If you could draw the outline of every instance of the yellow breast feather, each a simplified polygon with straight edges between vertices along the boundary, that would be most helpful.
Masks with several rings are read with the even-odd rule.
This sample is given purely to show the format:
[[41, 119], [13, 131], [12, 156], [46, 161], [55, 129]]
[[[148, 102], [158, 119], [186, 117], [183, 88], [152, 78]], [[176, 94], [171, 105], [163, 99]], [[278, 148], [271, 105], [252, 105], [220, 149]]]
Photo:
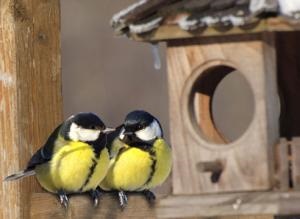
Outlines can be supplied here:
[[115, 190], [135, 191], [140, 189], [144, 185], [148, 178], [151, 171], [151, 167], [153, 162], [148, 152], [142, 150], [138, 148], [132, 147], [127, 147], [120, 151], [119, 155], [111, 160], [111, 164], [108, 173], [105, 178], [101, 183], [101, 187], [106, 190], [112, 190], [117, 189]]
[[157, 139], [154, 143], [153, 147], [153, 151], [155, 155], [156, 160], [155, 165], [155, 169], [151, 178], [148, 182], [144, 187], [143, 189], [150, 189], [155, 187], [163, 183], [169, 175], [171, 171], [172, 161], [171, 149], [169, 145], [162, 139]]
[[95, 166], [94, 173], [90, 178], [88, 183], [87, 183], [83, 189], [85, 191], [91, 190], [92, 189], [96, 189], [99, 185], [106, 175], [108, 170], [110, 160], [109, 159], [109, 154], [107, 148], [103, 148], [101, 152], [99, 157], [97, 159], [97, 165]]
[[[67, 192], [71, 192], [86, 191], [91, 189], [95, 189], [96, 187], [104, 177], [108, 168], [109, 160], [108, 152], [106, 148], [101, 151], [99, 158], [96, 157], [93, 148], [89, 145], [85, 143], [79, 142], [69, 142], [67, 145], [59, 147], [56, 151], [52, 158], [50, 162], [41, 165], [36, 168], [37, 178], [42, 185], [45, 189], [51, 192], [57, 192], [57, 190], [62, 189]], [[93, 174], [91, 174], [91, 169], [93, 169]]]

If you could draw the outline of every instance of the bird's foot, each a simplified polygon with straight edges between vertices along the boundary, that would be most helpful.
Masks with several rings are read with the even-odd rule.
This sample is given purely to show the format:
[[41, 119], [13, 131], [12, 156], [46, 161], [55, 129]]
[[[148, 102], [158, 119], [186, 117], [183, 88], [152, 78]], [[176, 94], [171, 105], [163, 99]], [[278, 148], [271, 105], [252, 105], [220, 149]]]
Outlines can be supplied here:
[[150, 204], [153, 204], [155, 201], [156, 197], [154, 193], [149, 190], [143, 190], [142, 193]]
[[94, 207], [97, 207], [99, 203], [99, 198], [101, 194], [101, 191], [97, 188], [94, 190], [90, 190], [89, 192], [94, 204]]
[[119, 197], [119, 201], [121, 208], [125, 208], [128, 202], [128, 199], [126, 193], [123, 191], [119, 191], [118, 194]]
[[61, 191], [58, 191], [58, 193], [61, 205], [65, 207], [66, 209], [68, 208], [69, 200], [66, 194], [63, 190], [59, 190]]

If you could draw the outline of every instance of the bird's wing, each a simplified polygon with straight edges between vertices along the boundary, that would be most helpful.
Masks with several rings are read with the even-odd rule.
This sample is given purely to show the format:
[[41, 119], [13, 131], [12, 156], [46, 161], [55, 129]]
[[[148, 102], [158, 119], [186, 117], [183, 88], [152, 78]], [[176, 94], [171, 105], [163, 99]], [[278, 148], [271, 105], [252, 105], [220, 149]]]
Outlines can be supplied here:
[[54, 147], [59, 135], [59, 131], [61, 127], [61, 125], [59, 125], [52, 133], [48, 138], [46, 142], [43, 147], [42, 147], [33, 155], [28, 163], [27, 167], [25, 171], [33, 170], [36, 166], [37, 165], [42, 164], [51, 160], [53, 153]]

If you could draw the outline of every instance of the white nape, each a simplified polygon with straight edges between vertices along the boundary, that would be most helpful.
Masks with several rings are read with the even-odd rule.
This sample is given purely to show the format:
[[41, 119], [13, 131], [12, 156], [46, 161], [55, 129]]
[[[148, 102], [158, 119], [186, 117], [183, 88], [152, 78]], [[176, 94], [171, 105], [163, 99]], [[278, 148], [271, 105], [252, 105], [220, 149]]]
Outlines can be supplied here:
[[161, 128], [159, 124], [155, 119], [150, 125], [143, 129], [135, 132], [136, 136], [140, 139], [144, 141], [149, 141], [154, 139], [158, 137], [162, 137], [162, 132]]
[[94, 141], [98, 139], [101, 131], [100, 130], [88, 129], [84, 128], [80, 126], [75, 123], [72, 123], [70, 127], [70, 131], [69, 134], [70, 139], [74, 141], [81, 141], [83, 142]]

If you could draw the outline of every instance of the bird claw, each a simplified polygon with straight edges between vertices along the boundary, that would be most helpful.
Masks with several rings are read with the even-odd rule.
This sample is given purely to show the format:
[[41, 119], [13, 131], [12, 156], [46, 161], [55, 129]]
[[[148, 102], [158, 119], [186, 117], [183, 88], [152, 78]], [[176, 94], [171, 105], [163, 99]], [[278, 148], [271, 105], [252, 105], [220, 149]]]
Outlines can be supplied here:
[[99, 203], [99, 198], [101, 194], [101, 192], [97, 189], [93, 190], [92, 191], [91, 189], [90, 194], [93, 200], [94, 206], [95, 207], [97, 207]]
[[69, 200], [65, 192], [63, 191], [59, 191], [58, 193], [60, 201], [60, 204], [66, 208], [67, 209], [68, 208]]
[[124, 191], [120, 191], [118, 192], [119, 200], [121, 208], [125, 208], [128, 202], [128, 200], [127, 196]]
[[142, 191], [142, 192], [144, 196], [145, 196], [149, 203], [152, 203], [150, 204], [154, 203], [154, 202], [156, 198], [155, 194], [149, 190], [146, 190]]

